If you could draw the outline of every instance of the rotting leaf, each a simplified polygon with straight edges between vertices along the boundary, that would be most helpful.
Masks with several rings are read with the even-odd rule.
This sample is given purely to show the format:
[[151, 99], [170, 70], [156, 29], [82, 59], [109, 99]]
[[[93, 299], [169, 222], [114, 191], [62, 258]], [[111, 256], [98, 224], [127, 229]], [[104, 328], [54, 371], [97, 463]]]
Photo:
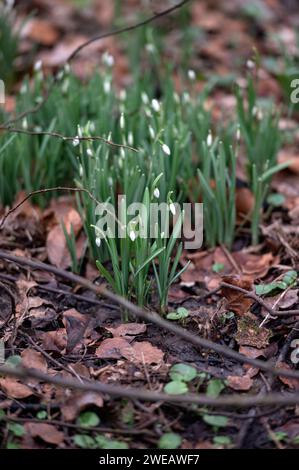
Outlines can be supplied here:
[[[243, 315], [247, 313], [250, 309], [251, 305], [253, 304], [253, 300], [247, 297], [243, 293], [228, 287], [222, 287], [221, 291], [227, 302], [226, 308], [231, 311], [239, 315]], [[223, 276], [223, 282], [239, 287], [248, 291], [252, 291], [252, 283], [250, 280], [241, 278], [236, 276]]]
[[58, 445], [62, 444], [64, 440], [64, 432], [58, 431], [56, 427], [50, 424], [44, 423], [37, 423], [29, 422], [25, 424], [26, 431], [34, 438], [39, 438], [48, 443]]
[[84, 334], [86, 330], [90, 320], [90, 315], [84, 315], [80, 313], [75, 309], [71, 309], [63, 312], [63, 320], [66, 328], [67, 334], [67, 341], [66, 352], [71, 353], [81, 340], [83, 340]]

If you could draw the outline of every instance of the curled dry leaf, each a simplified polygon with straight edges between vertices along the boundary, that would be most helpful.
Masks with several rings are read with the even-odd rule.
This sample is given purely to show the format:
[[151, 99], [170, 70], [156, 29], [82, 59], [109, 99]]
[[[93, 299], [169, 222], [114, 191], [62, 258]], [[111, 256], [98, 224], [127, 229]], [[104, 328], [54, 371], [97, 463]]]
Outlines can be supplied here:
[[82, 411], [88, 407], [95, 406], [99, 408], [103, 407], [104, 402], [102, 396], [93, 392], [81, 392], [77, 391], [72, 393], [72, 394], [60, 407], [62, 415], [65, 420], [69, 422], [75, 420], [80, 413]]
[[247, 375], [241, 376], [228, 376], [226, 379], [228, 386], [233, 389], [239, 391], [249, 391], [252, 386], [253, 382], [250, 376], [246, 374]]
[[41, 439], [47, 443], [51, 444], [58, 445], [62, 444], [64, 440], [64, 433], [59, 431], [58, 431], [56, 427], [50, 424], [44, 423], [33, 423], [29, 422], [24, 425], [26, 430], [32, 437]]
[[141, 323], [128, 323], [126, 324], [122, 324], [114, 328], [110, 327], [105, 328], [115, 337], [123, 337], [129, 340], [133, 340], [135, 336], [146, 332], [146, 325]]
[[[234, 312], [239, 315], [243, 315], [247, 313], [253, 303], [253, 300], [247, 297], [242, 293], [237, 291], [232, 288], [226, 287], [222, 287], [221, 291], [227, 302], [226, 309]], [[252, 291], [252, 283], [250, 280], [235, 276], [223, 276], [223, 282], [239, 287], [248, 291]]]
[[130, 344], [125, 339], [118, 337], [114, 338], [109, 338], [103, 341], [100, 346], [96, 349], [96, 354], [99, 358], [104, 359], [120, 359], [125, 351], [130, 348]]
[[40, 338], [42, 342], [42, 346], [44, 350], [49, 351], [57, 351], [61, 353], [63, 353], [64, 352], [67, 345], [67, 334], [65, 328], [61, 328], [54, 331], [44, 332], [39, 335]]
[[127, 359], [131, 362], [137, 363], [152, 364], [158, 364], [162, 362], [164, 354], [161, 350], [147, 342], [136, 342], [131, 344], [126, 340], [117, 336], [116, 338], [108, 339], [104, 340], [100, 346], [96, 351], [97, 356], [103, 359], [119, 359], [123, 357]]
[[24, 366], [30, 369], [35, 369], [45, 373], [47, 372], [47, 364], [46, 360], [42, 354], [42, 353], [30, 348], [26, 348], [21, 354], [22, 360], [23, 367]]
[[[299, 390], [299, 380], [291, 378], [283, 377], [279, 376], [280, 381], [286, 385], [290, 388], [294, 390]], [[293, 370], [292, 369], [287, 363], [283, 362], [279, 362], [277, 365], [278, 368], [289, 370]]]
[[84, 315], [80, 313], [75, 309], [69, 309], [63, 313], [63, 322], [66, 328], [67, 334], [67, 341], [66, 352], [69, 353], [73, 350], [84, 337], [84, 334], [89, 323], [90, 317], [89, 315]]
[[27, 398], [32, 395], [33, 395], [33, 391], [27, 386], [19, 382], [17, 379], [9, 377], [5, 377], [7, 378], [1, 378], [0, 381], [0, 386], [2, 390], [8, 397], [18, 399], [22, 399]]

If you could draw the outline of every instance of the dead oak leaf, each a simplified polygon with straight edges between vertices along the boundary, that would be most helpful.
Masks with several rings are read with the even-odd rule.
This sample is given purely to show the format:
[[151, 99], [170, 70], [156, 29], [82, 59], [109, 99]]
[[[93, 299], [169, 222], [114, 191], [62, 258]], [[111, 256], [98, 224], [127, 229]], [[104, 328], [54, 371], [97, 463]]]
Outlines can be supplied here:
[[226, 379], [228, 386], [233, 389], [239, 391], [249, 391], [253, 384], [253, 382], [250, 376], [246, 374], [247, 375], [239, 376], [228, 376]]
[[23, 366], [30, 369], [35, 369], [45, 373], [47, 372], [47, 363], [45, 357], [39, 352], [33, 349], [29, 348], [27, 349], [26, 349], [21, 353], [22, 361]]
[[[229, 310], [234, 312], [239, 315], [243, 315], [247, 313], [250, 309], [251, 305], [253, 304], [253, 300], [245, 296], [245, 294], [234, 289], [226, 286], [222, 287], [221, 291], [227, 302], [226, 308]], [[234, 286], [239, 287], [247, 291], [252, 291], [252, 283], [250, 280], [235, 276], [225, 276], [222, 280], [227, 284]]]
[[11, 377], [0, 378], [0, 386], [4, 393], [9, 397], [16, 399], [22, 399], [27, 398], [32, 395], [33, 395], [33, 391], [27, 386], [21, 383], [16, 379]]
[[142, 342], [137, 342], [132, 345], [132, 349], [124, 351], [124, 356], [132, 362], [136, 363], [147, 364], [159, 364], [163, 361], [164, 353], [158, 348], [154, 346], [150, 343], [146, 341]]
[[120, 359], [123, 355], [126, 350], [131, 348], [131, 347], [127, 340], [120, 337], [116, 337], [114, 338], [109, 338], [104, 340], [101, 344], [96, 350], [96, 354], [99, 358], [104, 359]]
[[106, 327], [107, 330], [115, 337], [122, 337], [129, 340], [133, 340], [135, 336], [139, 335], [140, 334], [145, 333], [146, 329], [146, 325], [141, 323], [125, 323], [127, 324], [122, 324], [114, 328], [110, 327]]
[[99, 408], [103, 407], [104, 402], [102, 396], [93, 392], [81, 392], [77, 391], [72, 394], [60, 407], [61, 412], [64, 419], [69, 422], [75, 420], [78, 415], [85, 409], [91, 406], [93, 407], [95, 406]]
[[28, 422], [30, 423], [25, 423], [25, 429], [32, 437], [41, 439], [45, 442], [50, 444], [59, 445], [63, 443], [64, 439], [64, 433], [59, 431], [58, 431], [56, 427], [50, 424], [44, 423], [34, 423]]
[[84, 315], [80, 313], [75, 309], [69, 309], [63, 313], [63, 322], [66, 328], [67, 334], [67, 341], [66, 352], [69, 353], [73, 350], [84, 337], [85, 332], [89, 323], [90, 318], [88, 315]]

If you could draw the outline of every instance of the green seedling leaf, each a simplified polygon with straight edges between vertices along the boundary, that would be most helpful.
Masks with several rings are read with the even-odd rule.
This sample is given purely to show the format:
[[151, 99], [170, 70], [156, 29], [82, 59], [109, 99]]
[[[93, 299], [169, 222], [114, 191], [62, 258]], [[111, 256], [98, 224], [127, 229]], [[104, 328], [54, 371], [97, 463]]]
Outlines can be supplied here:
[[41, 420], [42, 420], [47, 418], [47, 412], [45, 411], [39, 411], [37, 414], [37, 418]]
[[256, 294], [260, 296], [272, 294], [278, 290], [284, 290], [296, 284], [297, 278], [297, 272], [293, 270], [287, 272], [284, 276], [281, 281], [275, 281], [271, 283], [267, 284], [261, 284], [255, 287], [256, 291]]
[[285, 198], [283, 195], [275, 193], [273, 193], [269, 195], [267, 199], [267, 203], [272, 206], [277, 207], [278, 207], [282, 206], [285, 200]]
[[224, 416], [218, 415], [211, 415], [205, 414], [204, 416], [203, 414], [203, 419], [205, 422], [206, 423], [216, 428], [225, 427], [227, 426], [228, 422], [228, 418]]
[[8, 357], [6, 361], [5, 360], [5, 365], [9, 367], [16, 367], [20, 365], [22, 361], [22, 358], [20, 356], [14, 355], [9, 357]]
[[100, 420], [96, 413], [88, 411], [87, 412], [81, 413], [78, 419], [78, 423], [82, 426], [89, 428], [98, 426], [100, 422]]
[[18, 423], [9, 423], [8, 426], [8, 430], [17, 437], [21, 437], [24, 436], [25, 432], [24, 426]]
[[222, 263], [214, 263], [212, 267], [213, 272], [217, 273], [221, 272], [224, 268], [224, 264]]
[[183, 307], [179, 307], [176, 312], [172, 312], [168, 314], [167, 315], [167, 319], [170, 320], [174, 320], [174, 321], [183, 319], [188, 317], [189, 315], [189, 314], [188, 310]]
[[182, 439], [180, 435], [173, 433], [166, 433], [159, 439], [158, 446], [159, 449], [175, 449], [179, 448], [182, 442]]
[[208, 384], [206, 393], [207, 395], [208, 396], [212, 398], [216, 398], [220, 395], [221, 391], [225, 388], [225, 386], [222, 380], [218, 379], [211, 379]]
[[213, 443], [217, 445], [231, 445], [232, 443], [231, 438], [228, 436], [215, 436], [213, 439]]
[[167, 394], [172, 395], [177, 395], [184, 394], [188, 392], [188, 388], [186, 384], [183, 382], [179, 380], [174, 380], [165, 385], [164, 390]]
[[194, 380], [197, 375], [197, 371], [194, 367], [181, 363], [177, 364], [175, 364], [170, 370], [170, 374], [169, 374], [172, 380], [173, 381], [177, 381], [188, 382]]
[[74, 436], [74, 443], [79, 447], [85, 449], [93, 449], [97, 447], [95, 440], [90, 436], [82, 434], [78, 434]]

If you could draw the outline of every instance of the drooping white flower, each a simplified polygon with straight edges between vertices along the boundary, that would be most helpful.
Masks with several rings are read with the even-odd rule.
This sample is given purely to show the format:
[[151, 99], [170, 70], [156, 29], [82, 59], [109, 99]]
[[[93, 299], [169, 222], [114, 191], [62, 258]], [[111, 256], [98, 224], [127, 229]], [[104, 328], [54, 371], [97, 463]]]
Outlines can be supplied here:
[[102, 61], [105, 65], [109, 67], [113, 67], [114, 63], [114, 57], [106, 51], [102, 56]]
[[80, 143], [80, 141], [79, 136], [77, 136], [73, 139], [72, 143], [74, 147], [78, 146]]
[[83, 167], [80, 163], [79, 170], [79, 174], [81, 178], [83, 175]]
[[22, 128], [26, 130], [28, 129], [28, 122], [26, 116], [22, 121]]
[[141, 95], [141, 97], [143, 104], [147, 105], [149, 103], [149, 99], [148, 95], [144, 92], [142, 92]]
[[119, 97], [120, 101], [125, 101], [127, 96], [127, 94], [125, 89], [121, 89], [123, 90], [120, 90]]
[[189, 71], [188, 69], [188, 76], [189, 80], [194, 81], [196, 80], [196, 74], [194, 70], [190, 69]]
[[132, 242], [134, 242], [136, 239], [136, 234], [134, 230], [131, 230], [129, 236]]
[[250, 68], [250, 70], [255, 68], [255, 62], [253, 60], [249, 59], [248, 61], [247, 59], [246, 66], [249, 70]]
[[160, 197], [160, 193], [159, 188], [155, 188], [153, 193], [156, 198], [158, 199]]
[[120, 127], [123, 131], [125, 127], [125, 122], [124, 113], [121, 113], [120, 120]]
[[210, 147], [212, 146], [213, 140], [212, 134], [211, 130], [210, 130], [207, 137], [207, 146]]
[[87, 155], [91, 157], [93, 156], [93, 152], [89, 147], [87, 150]]
[[240, 126], [237, 127], [236, 136], [236, 140], [239, 142], [241, 138], [241, 135]]
[[37, 72], [41, 71], [42, 67], [42, 62], [41, 60], [37, 60], [39, 61], [35, 62], [34, 67], [34, 71]]
[[154, 140], [156, 136], [155, 133], [155, 132], [152, 126], [149, 126], [148, 130], [149, 128], [149, 131], [150, 137]]
[[154, 44], [150, 43], [147, 43], [145, 47], [147, 52], [152, 54], [155, 53], [155, 48]]
[[101, 246], [101, 238], [97, 237], [95, 240], [96, 245], [99, 247]]
[[103, 85], [104, 90], [105, 94], [109, 94], [111, 90], [111, 84], [110, 80], [106, 79], [105, 78]]
[[172, 201], [169, 206], [170, 211], [175, 217], [176, 213], [176, 208], [174, 203]]
[[168, 156], [172, 155], [171, 154], [171, 151], [167, 144], [164, 143], [162, 146], [162, 149], [164, 153]]
[[131, 146], [135, 145], [134, 144], [134, 137], [132, 132], [130, 131], [128, 135], [128, 144]]
[[161, 106], [158, 100], [157, 99], [153, 99], [151, 105], [152, 103], [152, 107], [154, 111], [158, 113], [159, 111], [160, 113]]

